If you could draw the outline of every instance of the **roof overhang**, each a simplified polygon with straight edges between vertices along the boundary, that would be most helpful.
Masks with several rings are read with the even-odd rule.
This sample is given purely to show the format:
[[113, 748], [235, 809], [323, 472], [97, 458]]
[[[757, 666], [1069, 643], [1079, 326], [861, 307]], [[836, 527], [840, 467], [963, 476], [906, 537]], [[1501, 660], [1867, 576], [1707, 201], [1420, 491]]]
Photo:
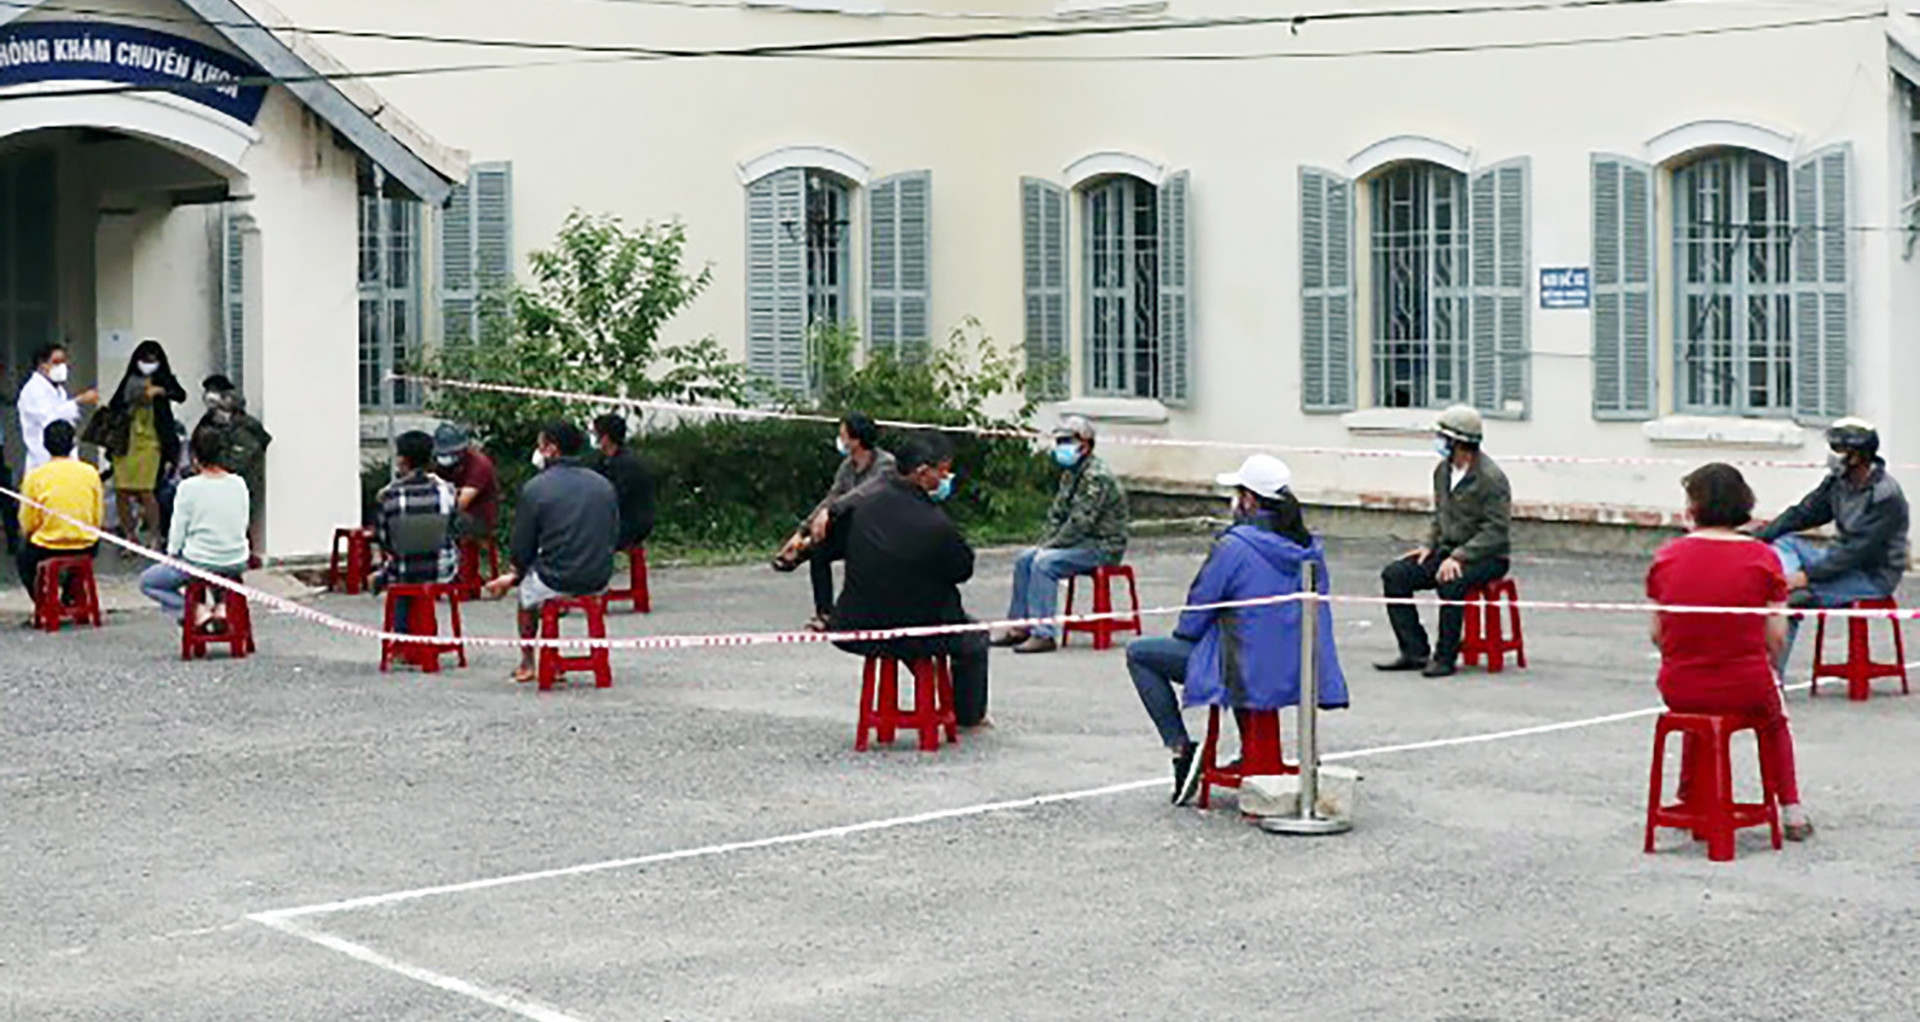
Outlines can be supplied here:
[[1891, 15], [1886, 20], [1889, 63], [1892, 70], [1915, 85], [1920, 85], [1920, 29], [1914, 26], [1912, 17], [1903, 15]]

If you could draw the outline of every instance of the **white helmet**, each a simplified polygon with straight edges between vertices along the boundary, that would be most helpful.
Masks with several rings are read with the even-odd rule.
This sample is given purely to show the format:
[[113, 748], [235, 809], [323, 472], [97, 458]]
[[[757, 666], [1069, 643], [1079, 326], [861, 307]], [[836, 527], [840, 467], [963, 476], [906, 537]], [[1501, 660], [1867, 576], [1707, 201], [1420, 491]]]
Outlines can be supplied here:
[[1483, 422], [1480, 413], [1469, 405], [1455, 405], [1443, 410], [1434, 426], [1437, 433], [1452, 440], [1478, 445], [1483, 441]]

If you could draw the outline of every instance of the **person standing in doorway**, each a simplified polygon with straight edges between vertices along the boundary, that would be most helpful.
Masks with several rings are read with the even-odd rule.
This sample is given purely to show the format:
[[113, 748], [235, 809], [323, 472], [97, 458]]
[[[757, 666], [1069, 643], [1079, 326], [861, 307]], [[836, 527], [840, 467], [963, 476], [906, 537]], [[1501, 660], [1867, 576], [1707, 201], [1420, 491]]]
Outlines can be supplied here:
[[98, 405], [99, 393], [92, 388], [70, 398], [66, 387], [70, 370], [66, 346], [49, 342], [34, 353], [34, 368], [19, 392], [16, 404], [25, 456], [22, 473], [30, 473], [51, 459], [43, 443], [46, 425], [58, 420], [77, 426], [81, 417], [81, 407]]
[[1484, 422], [1476, 409], [1462, 405], [1443, 410], [1435, 427], [1435, 446], [1441, 460], [1433, 472], [1435, 508], [1426, 543], [1388, 565], [1382, 572], [1384, 596], [1404, 601], [1420, 590], [1435, 589], [1442, 602], [1437, 646], [1430, 646], [1417, 609], [1406, 601], [1389, 605], [1388, 614], [1400, 650], [1397, 659], [1375, 665], [1381, 671], [1420, 671], [1429, 678], [1454, 674], [1464, 625], [1463, 601], [1472, 588], [1506, 576], [1509, 568], [1511, 488], [1502, 470], [1481, 449]]
[[[157, 494], [162, 474], [179, 463], [180, 440], [172, 405], [186, 400], [186, 393], [172, 373], [165, 349], [154, 339], [143, 340], [135, 349], [127, 372], [108, 404], [109, 424], [114, 426], [104, 444], [111, 459], [120, 534], [136, 543], [142, 540], [143, 531], [159, 543], [161, 518]], [[115, 424], [125, 422], [124, 432]]]
[[264, 468], [266, 452], [273, 439], [258, 419], [249, 414], [245, 400], [228, 377], [216, 373], [203, 382], [205, 412], [195, 430], [211, 430], [222, 438], [222, 464], [246, 481], [251, 502], [249, 520], [250, 567], [258, 567], [264, 552]]

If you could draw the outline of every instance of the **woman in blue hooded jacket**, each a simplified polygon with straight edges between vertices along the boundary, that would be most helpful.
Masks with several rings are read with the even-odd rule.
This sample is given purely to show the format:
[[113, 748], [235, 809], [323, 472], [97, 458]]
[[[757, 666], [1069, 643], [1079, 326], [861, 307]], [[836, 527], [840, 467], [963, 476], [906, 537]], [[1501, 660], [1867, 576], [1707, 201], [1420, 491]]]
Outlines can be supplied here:
[[[1302, 608], [1296, 601], [1236, 608], [1188, 610], [1181, 615], [1172, 637], [1141, 639], [1128, 645], [1127, 666], [1143, 703], [1173, 759], [1175, 783], [1171, 801], [1178, 806], [1191, 798], [1200, 778], [1197, 749], [1186, 728], [1181, 705], [1267, 710], [1299, 704]], [[1233, 524], [1217, 537], [1210, 554], [1190, 588], [1186, 602], [1192, 606], [1287, 595], [1300, 591], [1303, 563], [1316, 563], [1325, 592], [1326, 564], [1321, 543], [1307, 532], [1300, 504], [1288, 488], [1291, 470], [1277, 458], [1259, 453], [1248, 458], [1239, 471], [1218, 476], [1219, 484], [1232, 488]], [[1330, 609], [1319, 615], [1319, 699], [1323, 709], [1348, 706], [1347, 687], [1335, 651]], [[1174, 684], [1184, 687], [1184, 700], [1174, 695]]]

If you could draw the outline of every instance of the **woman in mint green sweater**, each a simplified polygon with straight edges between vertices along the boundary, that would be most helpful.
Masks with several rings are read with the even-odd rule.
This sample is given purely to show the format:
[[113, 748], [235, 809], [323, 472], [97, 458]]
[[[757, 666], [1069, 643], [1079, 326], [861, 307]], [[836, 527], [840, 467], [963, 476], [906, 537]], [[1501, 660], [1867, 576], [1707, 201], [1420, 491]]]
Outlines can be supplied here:
[[[168, 555], [202, 570], [239, 580], [248, 562], [249, 491], [244, 480], [219, 466], [222, 447], [220, 436], [212, 430], [198, 429], [189, 444], [197, 474], [181, 483], [177, 490], [167, 548]], [[186, 572], [166, 563], [156, 563], [142, 573], [140, 584], [142, 591], [178, 621], [188, 612], [183, 592], [190, 578]], [[192, 607], [194, 628], [214, 633], [225, 628], [224, 602], [210, 615], [204, 607]]]

